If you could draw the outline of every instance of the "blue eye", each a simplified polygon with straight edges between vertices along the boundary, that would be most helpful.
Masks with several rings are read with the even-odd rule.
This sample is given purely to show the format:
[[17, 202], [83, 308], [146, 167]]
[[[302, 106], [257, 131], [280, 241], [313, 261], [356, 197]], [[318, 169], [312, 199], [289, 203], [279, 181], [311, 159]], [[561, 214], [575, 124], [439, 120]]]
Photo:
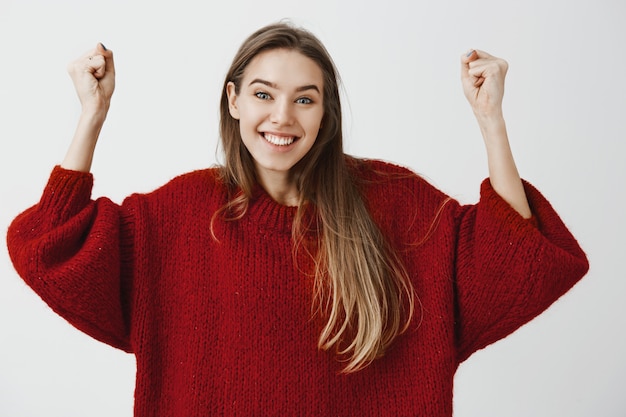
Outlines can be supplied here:
[[310, 98], [306, 97], [303, 97], [296, 100], [296, 103], [301, 104], [311, 104], [313, 102]]
[[262, 100], [269, 100], [271, 97], [268, 93], [264, 92], [258, 92], [254, 94], [257, 95], [255, 96]]

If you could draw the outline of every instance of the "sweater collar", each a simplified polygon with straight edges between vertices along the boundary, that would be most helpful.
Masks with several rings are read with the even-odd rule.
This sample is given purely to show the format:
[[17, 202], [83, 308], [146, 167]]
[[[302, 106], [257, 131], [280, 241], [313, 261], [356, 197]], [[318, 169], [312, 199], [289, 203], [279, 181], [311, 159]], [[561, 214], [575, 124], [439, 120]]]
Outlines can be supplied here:
[[[248, 208], [247, 216], [251, 223], [256, 224], [261, 231], [271, 231], [291, 234], [294, 219], [298, 210], [298, 206], [289, 206], [281, 204], [275, 201], [258, 183], [253, 189], [252, 194]], [[305, 212], [303, 220], [306, 224], [310, 222], [313, 227], [317, 223], [311, 222], [314, 218], [314, 209], [310, 206]]]

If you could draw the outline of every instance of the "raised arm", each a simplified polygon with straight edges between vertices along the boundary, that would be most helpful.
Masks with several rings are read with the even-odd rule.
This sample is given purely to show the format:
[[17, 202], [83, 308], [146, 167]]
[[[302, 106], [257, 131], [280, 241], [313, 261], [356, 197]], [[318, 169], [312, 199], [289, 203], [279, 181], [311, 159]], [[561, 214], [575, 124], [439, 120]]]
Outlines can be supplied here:
[[61, 165], [64, 169], [86, 172], [90, 171], [96, 143], [107, 114], [115, 85], [115, 71], [112, 51], [106, 49], [102, 44], [98, 44], [96, 48], [69, 64], [68, 71], [71, 77], [82, 106], [81, 115], [71, 144]]
[[509, 144], [502, 108], [502, 100], [504, 92], [504, 83], [508, 65], [506, 61], [488, 54], [482, 51], [473, 50], [461, 57], [461, 75], [464, 93], [470, 104], [480, 127], [487, 153], [490, 181], [493, 189], [521, 215], [525, 218], [530, 218], [532, 214], [528, 202]]

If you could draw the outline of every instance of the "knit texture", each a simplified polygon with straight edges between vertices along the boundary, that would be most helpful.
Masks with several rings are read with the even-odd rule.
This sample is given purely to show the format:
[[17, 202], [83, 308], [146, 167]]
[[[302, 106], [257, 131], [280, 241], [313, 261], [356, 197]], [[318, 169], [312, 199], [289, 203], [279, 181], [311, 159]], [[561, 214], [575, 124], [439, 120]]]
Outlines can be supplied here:
[[236, 221], [215, 220], [211, 234], [211, 215], [227, 202], [227, 193], [214, 168], [183, 174], [152, 193], [131, 195], [120, 206], [105, 198], [91, 200], [92, 175], [55, 167], [39, 203], [18, 216], [8, 230], [7, 243], [14, 266], [26, 282], [57, 312], [77, 328], [100, 341], [135, 354], [137, 363], [135, 416], [414, 416], [447, 417], [452, 415], [453, 378], [459, 364], [477, 350], [503, 338], [540, 313], [576, 283], [589, 269], [585, 255], [546, 199], [528, 183], [524, 184], [534, 217], [526, 221], [495, 193], [487, 179], [482, 183], [479, 203], [462, 206], [406, 169], [378, 161], [364, 161], [354, 171], [371, 215], [404, 262], [421, 305], [408, 331], [397, 339], [385, 356], [358, 373], [340, 374], [343, 365], [334, 354], [316, 348], [324, 317], [312, 317], [313, 265], [303, 250], [294, 255], [291, 230], [296, 208], [279, 205], [259, 187], [244, 218]]

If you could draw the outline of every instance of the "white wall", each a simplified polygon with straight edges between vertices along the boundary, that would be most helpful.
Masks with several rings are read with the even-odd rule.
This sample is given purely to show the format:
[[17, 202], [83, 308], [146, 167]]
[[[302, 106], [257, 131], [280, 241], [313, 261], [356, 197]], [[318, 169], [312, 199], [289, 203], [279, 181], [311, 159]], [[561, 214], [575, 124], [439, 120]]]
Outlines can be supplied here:
[[[101, 41], [115, 53], [118, 77], [112, 108], [100, 142], [93, 168], [96, 178], [94, 196], [107, 195], [117, 201], [133, 191], [149, 191], [180, 173], [215, 162], [218, 95], [223, 76], [238, 45], [254, 29], [287, 16], [317, 33], [333, 55], [345, 82], [348, 151], [361, 156], [383, 158], [411, 166], [463, 202], [475, 202], [486, 168], [480, 136], [459, 83], [459, 55], [470, 48], [485, 49], [510, 61], [505, 108], [511, 140], [521, 173], [547, 195], [590, 256], [591, 270], [586, 278], [548, 311], [510, 337], [474, 355], [457, 373], [455, 397], [455, 416], [626, 416], [626, 302], [626, 275], [624, 268], [626, 225], [623, 214], [625, 170], [626, 111], [625, 4], [622, 0], [432, 1], [314, 1], [252, 0], [209, 2], [34, 1], [0, 1], [0, 228], [3, 232], [16, 214], [37, 201], [52, 166], [62, 159], [80, 109], [65, 68], [68, 62]], [[0, 256], [0, 416], [132, 416], [134, 358], [90, 339], [53, 314], [15, 274], [4, 246]]]

